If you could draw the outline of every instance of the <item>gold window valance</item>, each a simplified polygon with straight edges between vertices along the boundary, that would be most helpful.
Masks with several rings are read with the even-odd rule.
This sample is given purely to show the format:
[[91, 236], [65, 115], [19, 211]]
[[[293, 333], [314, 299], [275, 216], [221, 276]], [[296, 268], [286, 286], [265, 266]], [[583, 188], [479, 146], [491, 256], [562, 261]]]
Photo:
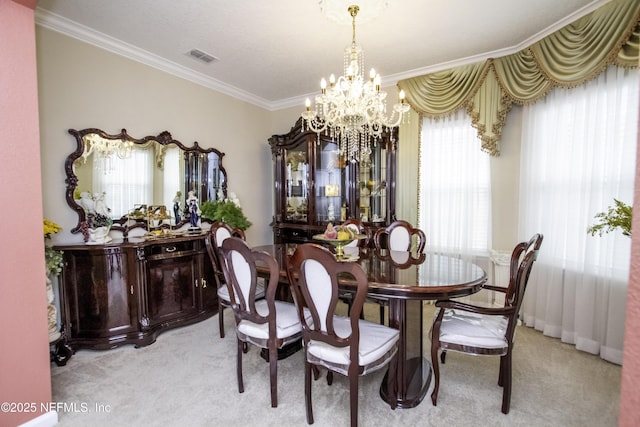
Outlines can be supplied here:
[[613, 0], [605, 5], [517, 53], [499, 58], [491, 58], [485, 61], [399, 81], [397, 86], [405, 91], [407, 101], [421, 115], [435, 118], [447, 116], [462, 108], [469, 114], [481, 140], [482, 149], [492, 155], [499, 155], [499, 141], [507, 115], [513, 103], [521, 105], [532, 103], [542, 98], [554, 87], [559, 86], [569, 88], [578, 86], [596, 77], [610, 65], [628, 68], [637, 67], [640, 36], [640, 0]]

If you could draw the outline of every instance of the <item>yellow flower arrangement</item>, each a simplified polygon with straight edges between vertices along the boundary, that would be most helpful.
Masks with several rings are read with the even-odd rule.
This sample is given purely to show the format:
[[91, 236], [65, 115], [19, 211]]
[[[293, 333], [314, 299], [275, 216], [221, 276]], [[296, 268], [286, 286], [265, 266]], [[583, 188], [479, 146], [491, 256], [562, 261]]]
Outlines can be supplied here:
[[57, 233], [63, 229], [57, 224], [50, 220], [46, 218], [43, 219], [43, 223], [44, 237], [49, 239], [52, 235]]
[[47, 218], [43, 218], [43, 231], [45, 242], [45, 255], [47, 275], [54, 274], [60, 274], [63, 264], [62, 252], [55, 250], [50, 246], [46, 244], [46, 239], [50, 239], [52, 235], [57, 233], [63, 229], [60, 226]]

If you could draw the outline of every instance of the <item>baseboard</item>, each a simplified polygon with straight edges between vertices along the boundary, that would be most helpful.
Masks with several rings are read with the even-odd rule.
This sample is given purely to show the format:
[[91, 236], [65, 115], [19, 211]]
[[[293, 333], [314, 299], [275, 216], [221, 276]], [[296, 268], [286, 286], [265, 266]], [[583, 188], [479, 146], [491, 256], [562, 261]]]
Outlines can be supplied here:
[[58, 413], [55, 411], [50, 411], [43, 414], [27, 422], [20, 425], [19, 427], [52, 427], [58, 425]]

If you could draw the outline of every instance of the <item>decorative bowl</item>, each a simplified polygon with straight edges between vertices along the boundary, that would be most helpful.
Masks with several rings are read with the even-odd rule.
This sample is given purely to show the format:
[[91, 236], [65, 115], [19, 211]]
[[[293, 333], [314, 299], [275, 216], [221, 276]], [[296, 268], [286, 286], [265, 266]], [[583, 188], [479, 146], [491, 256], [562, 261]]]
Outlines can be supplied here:
[[344, 246], [345, 246], [356, 240], [366, 239], [366, 235], [362, 234], [357, 234], [352, 237], [354, 238], [342, 239], [331, 239], [327, 238], [324, 234], [318, 234], [313, 236], [313, 239], [323, 242], [328, 243], [336, 248], [336, 258], [340, 260], [346, 258], [344, 252]]

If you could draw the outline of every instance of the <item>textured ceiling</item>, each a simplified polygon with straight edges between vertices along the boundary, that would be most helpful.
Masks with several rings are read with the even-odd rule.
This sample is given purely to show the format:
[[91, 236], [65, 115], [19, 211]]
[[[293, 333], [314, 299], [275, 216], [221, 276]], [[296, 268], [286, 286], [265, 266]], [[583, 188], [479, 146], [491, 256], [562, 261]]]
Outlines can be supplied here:
[[[110, 0], [40, 0], [36, 13], [36, 23], [141, 61], [269, 109], [275, 109], [302, 104], [301, 99], [319, 91], [319, 78], [342, 74], [343, 49], [351, 42], [351, 25], [335, 23], [322, 15], [318, 0]], [[604, 4], [609, 0], [389, 0], [389, 5], [377, 18], [359, 24], [356, 19], [356, 38], [365, 50], [365, 68], [373, 67], [382, 75], [383, 86], [394, 85], [398, 80], [488, 58], [513, 53]], [[198, 49], [219, 59], [208, 64], [199, 62], [186, 54], [193, 49]], [[356, 2], [364, 12], [368, 0], [346, 0], [345, 5]]]

